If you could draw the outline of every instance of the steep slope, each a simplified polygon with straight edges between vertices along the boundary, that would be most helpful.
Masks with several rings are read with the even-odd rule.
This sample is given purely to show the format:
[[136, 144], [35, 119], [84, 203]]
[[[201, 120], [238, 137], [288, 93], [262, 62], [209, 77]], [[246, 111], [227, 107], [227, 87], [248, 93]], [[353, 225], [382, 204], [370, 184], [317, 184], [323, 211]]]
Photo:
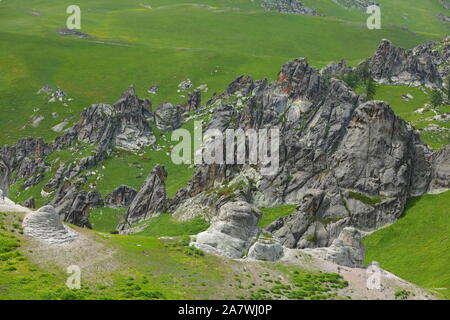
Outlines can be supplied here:
[[450, 274], [448, 266], [448, 254], [450, 247], [450, 241], [448, 236], [450, 232], [450, 191], [437, 195], [425, 195], [418, 198], [413, 198], [408, 201], [403, 217], [393, 225], [380, 230], [369, 236], [364, 240], [367, 250], [366, 262], [379, 261], [382, 268], [386, 269], [407, 280], [417, 284], [447, 299], [450, 299]]

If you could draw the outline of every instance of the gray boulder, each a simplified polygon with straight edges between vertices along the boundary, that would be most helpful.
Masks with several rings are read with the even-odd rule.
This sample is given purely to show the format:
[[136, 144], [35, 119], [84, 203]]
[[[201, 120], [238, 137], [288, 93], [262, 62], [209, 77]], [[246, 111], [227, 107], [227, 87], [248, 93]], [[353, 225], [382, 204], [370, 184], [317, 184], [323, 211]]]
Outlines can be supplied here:
[[76, 237], [76, 233], [62, 224], [60, 218], [53, 206], [44, 206], [37, 211], [27, 214], [23, 221], [24, 234], [36, 239], [52, 244], [63, 244], [72, 242]]
[[362, 237], [359, 231], [351, 227], [347, 227], [343, 229], [338, 238], [333, 241], [330, 247], [326, 248], [304, 249], [304, 251], [318, 258], [329, 261], [342, 266], [353, 267], [351, 268], [363, 267], [363, 263], [365, 256], [365, 247], [362, 242]]
[[260, 236], [257, 242], [254, 243], [249, 249], [247, 257], [251, 259], [259, 260], [264, 261], [276, 261], [282, 258], [284, 253], [284, 249], [282, 245], [273, 239], [269, 238], [264, 239]]
[[133, 225], [152, 217], [156, 216], [164, 212], [167, 207], [167, 197], [165, 187], [165, 181], [167, 177], [167, 173], [162, 165], [157, 165], [148, 176], [143, 185], [134, 198], [127, 211], [122, 218], [117, 228], [118, 231], [122, 233]]
[[225, 204], [220, 208], [219, 213], [212, 222], [211, 226], [204, 232], [198, 234], [193, 245], [200, 249], [212, 254], [233, 258], [242, 258], [247, 252], [255, 238], [260, 231], [257, 225], [262, 213], [258, 209], [243, 201], [229, 202]]

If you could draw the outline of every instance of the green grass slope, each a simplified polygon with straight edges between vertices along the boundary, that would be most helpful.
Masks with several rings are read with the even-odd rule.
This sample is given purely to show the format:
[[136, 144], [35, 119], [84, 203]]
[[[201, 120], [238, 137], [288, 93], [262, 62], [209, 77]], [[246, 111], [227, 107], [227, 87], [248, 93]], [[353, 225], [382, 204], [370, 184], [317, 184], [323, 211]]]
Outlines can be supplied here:
[[[250, 266], [242, 261], [236, 261], [210, 255], [188, 246], [189, 242], [188, 237], [178, 237], [174, 239], [158, 239], [154, 236], [132, 236], [108, 235], [74, 227], [79, 232], [89, 239], [85, 246], [76, 250], [81, 265], [81, 288], [77, 290], [69, 290], [65, 285], [68, 275], [65, 271], [68, 257], [72, 257], [73, 252], [60, 253], [64, 248], [48, 254], [42, 249], [41, 244], [34, 243], [22, 235], [20, 224], [23, 217], [22, 213], [0, 213], [0, 300], [22, 299], [27, 300], [68, 300], [121, 299], [144, 300], [167, 299], [296, 299], [312, 300], [331, 299], [346, 299], [338, 295], [338, 290], [347, 287], [348, 283], [337, 274], [311, 272], [295, 267], [271, 263], [256, 263]], [[99, 250], [98, 244], [107, 251]]]
[[450, 191], [437, 195], [425, 195], [418, 198], [413, 198], [408, 201], [404, 216], [399, 221], [392, 225], [376, 232], [365, 239], [366, 251], [366, 263], [373, 261], [380, 262], [381, 267], [407, 280], [431, 291], [445, 298], [450, 299], [450, 270], [449, 266], [450, 258]]

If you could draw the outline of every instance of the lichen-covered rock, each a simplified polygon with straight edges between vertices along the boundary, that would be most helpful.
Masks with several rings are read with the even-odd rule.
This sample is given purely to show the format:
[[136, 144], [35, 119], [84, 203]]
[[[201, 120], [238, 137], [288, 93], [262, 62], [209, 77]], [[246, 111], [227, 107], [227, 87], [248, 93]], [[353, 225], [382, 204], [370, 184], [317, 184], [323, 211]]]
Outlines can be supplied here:
[[137, 192], [136, 190], [130, 187], [125, 185], [122, 185], [117, 188], [110, 194], [106, 196], [104, 201], [105, 205], [113, 207], [128, 207], [136, 196]]
[[304, 249], [304, 251], [318, 258], [329, 261], [342, 266], [352, 267], [353, 268], [362, 267], [365, 255], [365, 247], [362, 242], [362, 238], [360, 232], [354, 228], [350, 227], [347, 227], [343, 229], [338, 238], [333, 241], [330, 247], [324, 248]]
[[258, 209], [243, 201], [225, 203], [220, 209], [217, 217], [213, 220], [208, 230], [198, 234], [193, 245], [200, 249], [212, 254], [233, 258], [242, 258], [249, 248], [260, 231], [257, 225], [262, 213]]
[[76, 238], [76, 232], [65, 226], [61, 223], [60, 217], [52, 206], [44, 206], [37, 211], [27, 214], [23, 221], [24, 234], [36, 239], [52, 244], [62, 244], [69, 243]]
[[152, 217], [156, 216], [164, 212], [167, 207], [167, 197], [165, 187], [165, 181], [167, 177], [167, 173], [162, 165], [157, 165], [148, 176], [143, 185], [134, 198], [127, 211], [122, 218], [117, 228], [118, 231], [122, 233], [133, 225]]

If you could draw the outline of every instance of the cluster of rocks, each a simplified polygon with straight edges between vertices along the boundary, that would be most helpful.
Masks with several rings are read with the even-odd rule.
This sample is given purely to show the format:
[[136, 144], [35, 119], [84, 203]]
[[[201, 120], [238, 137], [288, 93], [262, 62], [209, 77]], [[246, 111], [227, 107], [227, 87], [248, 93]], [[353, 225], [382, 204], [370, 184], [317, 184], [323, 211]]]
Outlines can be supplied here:
[[48, 101], [49, 103], [58, 101], [63, 102], [67, 101], [71, 101], [74, 99], [68, 97], [67, 93], [62, 90], [63, 89], [57, 88], [54, 90], [51, 86], [47, 85], [37, 91], [37, 94], [42, 94], [42, 93], [47, 95], [49, 99]]
[[[399, 218], [409, 197], [448, 188], [449, 175], [444, 162], [449, 153], [433, 153], [420, 140], [414, 129], [406, 122], [396, 116], [388, 104], [381, 101], [366, 102], [339, 79], [323, 77], [319, 70], [310, 67], [305, 59], [298, 59], [283, 66], [276, 82], [256, 81], [245, 75], [234, 80], [221, 95], [214, 96], [208, 103], [215, 110], [212, 119], [205, 130], [213, 128], [223, 132], [228, 129], [256, 129], [276, 126], [280, 127], [280, 164], [277, 173], [271, 176], [261, 175], [261, 166], [239, 165], [204, 165], [198, 167], [191, 181], [177, 193], [170, 207], [177, 219], [184, 220], [184, 212], [191, 218], [197, 216], [205, 217], [205, 207], [214, 213], [211, 228], [197, 238], [195, 245], [205, 250], [228, 256], [239, 257], [249, 246], [250, 240], [234, 233], [231, 240], [229, 231], [247, 230], [248, 226], [243, 225], [236, 229], [234, 219], [225, 219], [224, 207], [229, 211], [228, 203], [234, 203], [237, 198], [251, 206], [273, 206], [290, 203], [299, 204], [292, 215], [276, 220], [266, 229], [286, 248], [309, 249], [332, 246], [331, 250], [317, 254], [336, 261], [342, 258], [347, 265], [358, 265], [359, 258], [350, 262], [349, 256], [361, 256], [362, 249], [349, 253], [347, 242], [339, 236], [349, 227], [365, 231], [371, 231], [394, 222]], [[345, 63], [341, 63], [336, 69], [345, 69]], [[398, 63], [402, 69], [404, 61], [400, 59]], [[398, 66], [390, 65], [395, 72]], [[244, 181], [244, 186], [234, 181]], [[425, 75], [420, 79], [431, 79]], [[248, 236], [255, 237], [252, 231]], [[227, 99], [232, 96], [238, 99]]]
[[111, 207], [120, 207], [124, 208], [129, 207], [131, 203], [134, 199], [137, 194], [136, 190], [130, 187], [125, 185], [122, 185], [117, 188], [111, 193], [105, 197], [104, 202], [105, 205]]
[[84, 190], [78, 190], [77, 186], [70, 182], [66, 178], [60, 186], [54, 199], [50, 203], [54, 208], [63, 221], [85, 228], [92, 228], [92, 227], [89, 221], [90, 210], [93, 208], [98, 207], [103, 205], [103, 201], [99, 193], [95, 190], [88, 191]]
[[365, 255], [365, 247], [362, 241], [362, 235], [358, 230], [352, 227], [345, 227], [342, 231], [337, 239], [332, 242], [331, 246], [327, 247], [311, 249], [304, 249], [305, 252], [317, 258], [332, 262], [338, 265], [356, 268], [364, 267], [363, 266]]
[[43, 180], [45, 172], [49, 170], [50, 166], [45, 163], [45, 157], [51, 153], [51, 146], [45, 142], [40, 138], [27, 137], [20, 140], [14, 145], [10, 146], [4, 146], [0, 148], [0, 182], [3, 186], [4, 194], [7, 194], [6, 189], [12, 184], [20, 180], [24, 179], [23, 189], [35, 185]]
[[[368, 60], [371, 74], [377, 82], [385, 84], [398, 84], [414, 86], [425, 86], [431, 88], [442, 88], [444, 83], [443, 79], [448, 76], [449, 72], [450, 58], [450, 42], [446, 40], [439, 44], [431, 41], [423, 45], [417, 47], [411, 50], [406, 50], [402, 48], [394, 46], [390, 40], [383, 40], [378, 47], [374, 55]], [[442, 45], [442, 50], [438, 50], [438, 45]]]
[[301, 2], [297, 0], [258, 0], [261, 2], [261, 6], [264, 10], [277, 12], [285, 14], [290, 14], [309, 15], [314, 16], [321, 15], [317, 11], [305, 5]]
[[165, 132], [172, 131], [178, 128], [182, 125], [182, 119], [183, 121], [182, 115], [185, 110], [179, 106], [174, 106], [173, 104], [166, 102], [168, 103], [161, 103], [155, 112], [154, 118], [157, 127], [159, 131]]
[[[414, 129], [395, 114], [388, 104], [381, 101], [365, 101], [334, 75], [350, 71], [344, 60], [320, 70], [311, 67], [305, 59], [297, 59], [284, 65], [275, 81], [270, 83], [265, 79], [256, 81], [248, 76], [242, 76], [230, 83], [223, 93], [214, 95], [206, 104], [212, 118], [205, 130], [214, 129], [224, 132], [228, 129], [259, 129], [276, 127], [280, 129], [279, 165], [274, 174], [263, 175], [264, 165], [215, 164], [198, 166], [188, 185], [178, 191], [173, 200], [168, 200], [165, 188], [167, 173], [163, 166], [156, 166], [138, 191], [121, 185], [103, 200], [96, 190], [86, 191], [79, 188], [88, 178], [82, 173], [108, 158], [113, 146], [133, 151], [145, 146], [153, 146], [156, 140], [149, 125], [153, 122], [160, 131], [171, 131], [181, 126], [185, 111], [198, 110], [201, 98], [198, 90], [191, 93], [185, 108], [164, 102], [153, 113], [150, 101], [138, 99], [132, 86], [114, 105], [96, 104], [84, 110], [77, 124], [49, 145], [41, 139], [28, 138], [20, 140], [16, 145], [3, 147], [0, 151], [0, 188], [5, 195], [10, 184], [24, 178], [27, 188], [41, 182], [51, 166], [44, 161], [52, 151], [71, 147], [78, 142], [98, 144], [94, 154], [72, 163], [62, 163], [44, 189], [57, 192], [51, 204], [64, 221], [89, 228], [89, 210], [98, 206], [128, 207], [117, 228], [123, 234], [137, 224], [165, 212], [171, 212], [177, 220], [187, 220], [196, 217], [206, 218], [211, 224], [209, 229], [197, 235], [193, 245], [208, 252], [234, 258], [246, 258], [271, 261], [280, 259], [286, 249], [305, 249], [314, 256], [348, 266], [360, 266], [364, 252], [358, 230], [371, 231], [394, 222], [400, 217], [408, 198], [428, 192], [438, 192], [450, 188], [449, 147], [433, 153], [420, 140]], [[375, 54], [367, 60], [372, 75], [380, 83], [388, 81], [442, 88], [441, 70], [448, 60], [448, 41], [440, 53], [430, 43], [408, 51], [395, 47], [388, 41], [382, 41]], [[293, 214], [273, 222], [264, 232], [257, 226], [261, 215], [257, 207], [278, 206], [284, 204], [298, 204]], [[184, 83], [182, 87], [191, 88], [192, 84]]]
[[440, 2], [445, 8], [450, 10], [450, 1], [448, 0], [439, 0]]
[[376, 1], [372, 0], [333, 0], [333, 2], [334, 2], [345, 8], [350, 9], [364, 10], [368, 7], [372, 5], [376, 5], [379, 6], [379, 5]]
[[114, 105], [104, 104], [95, 104], [83, 111], [77, 124], [55, 140], [54, 145], [55, 149], [63, 149], [78, 141], [101, 145], [104, 150], [114, 146], [128, 150], [135, 150], [147, 146], [152, 146], [156, 140], [147, 121], [152, 115], [150, 110], [151, 104], [150, 100], [146, 99], [142, 100], [137, 97], [133, 86], [131, 86]]

